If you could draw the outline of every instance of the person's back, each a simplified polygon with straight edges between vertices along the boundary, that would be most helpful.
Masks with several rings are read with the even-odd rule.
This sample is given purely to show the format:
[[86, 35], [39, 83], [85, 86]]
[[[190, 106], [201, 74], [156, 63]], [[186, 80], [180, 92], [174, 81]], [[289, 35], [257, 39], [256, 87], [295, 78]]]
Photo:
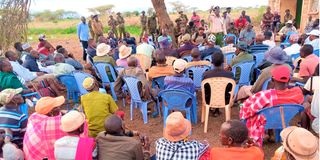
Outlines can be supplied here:
[[[25, 60], [22, 65], [24, 65], [22, 66], [30, 70], [31, 71], [36, 72], [40, 72], [40, 70], [37, 63], [35, 58], [30, 55], [27, 55], [25, 59]], [[33, 50], [32, 52], [34, 52]]]
[[246, 148], [235, 147], [229, 148], [215, 148], [211, 149], [210, 155], [212, 155], [210, 159], [211, 160], [231, 160], [235, 159], [240, 160], [263, 160], [263, 153], [259, 147], [253, 146], [252, 147]]
[[157, 64], [156, 66], [152, 66], [149, 70], [148, 75], [149, 80], [153, 80], [151, 79], [159, 77], [164, 76], [170, 76], [175, 74], [174, 70], [173, 69], [172, 65], [167, 65], [166, 62], [166, 58], [164, 54], [160, 51], [158, 49], [156, 56], [156, 60]]
[[147, 38], [143, 38], [146, 40], [143, 40], [144, 42], [136, 47], [136, 53], [139, 54], [143, 54], [147, 56], [151, 59], [152, 59], [152, 55], [155, 49], [154, 50], [153, 46], [147, 43], [148, 39]]
[[89, 93], [82, 96], [81, 97], [81, 103], [82, 105], [88, 121], [89, 135], [91, 137], [96, 137], [96, 135], [100, 132], [104, 130], [103, 127], [103, 123], [105, 118], [113, 114], [118, 109], [116, 104], [112, 98], [109, 94], [101, 93], [98, 91], [93, 91]]
[[80, 70], [84, 69], [83, 68], [83, 67], [80, 62], [72, 58], [69, 57], [65, 59], [65, 63], [72, 65], [75, 69]]
[[211, 67], [211, 63], [209, 61], [205, 60], [201, 60], [201, 54], [198, 48], [193, 48], [191, 51], [192, 61], [187, 63], [186, 69], [190, 68], [191, 67], [202, 67], [204, 66]]

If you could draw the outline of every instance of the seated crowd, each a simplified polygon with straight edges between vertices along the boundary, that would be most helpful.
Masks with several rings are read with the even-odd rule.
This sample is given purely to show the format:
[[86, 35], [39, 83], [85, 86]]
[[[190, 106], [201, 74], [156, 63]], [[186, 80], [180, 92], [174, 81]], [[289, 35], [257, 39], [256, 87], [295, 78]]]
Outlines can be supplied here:
[[[308, 37], [304, 37], [296, 33], [289, 35], [289, 45], [284, 48], [272, 40], [273, 32], [268, 30], [268, 14], [272, 14], [268, 8], [263, 18], [263, 33], [255, 33], [249, 16], [243, 12], [235, 22], [236, 29], [231, 24], [225, 30], [225, 35], [232, 30], [240, 35], [221, 37], [220, 33], [212, 33], [199, 23], [182, 24], [184, 14], [177, 20], [179, 32], [174, 39], [167, 32], [167, 28], [163, 28], [160, 35], [150, 44], [148, 33], [144, 33], [139, 45], [129, 33], [122, 39], [116, 39], [112, 31], [108, 32], [108, 38], [101, 35], [95, 39], [88, 39], [88, 46], [82, 58], [87, 64], [79, 60], [64, 46], [59, 45], [55, 48], [50, 44], [44, 35], [39, 35], [39, 44], [36, 50], [27, 43], [15, 43], [16, 51], [7, 51], [4, 58], [0, 58], [0, 137], [1, 155], [3, 159], [23, 159], [32, 160], [53, 159], [76, 160], [100, 159], [137, 159], [178, 160], [182, 159], [195, 160], [200, 158], [214, 160], [238, 159], [245, 160], [265, 159], [265, 154], [262, 147], [264, 140], [273, 141], [276, 133], [269, 129], [264, 129], [268, 118], [258, 113], [263, 109], [285, 104], [295, 104], [303, 106], [304, 110], [300, 113], [299, 126], [290, 126], [281, 131], [282, 146], [275, 151], [274, 160], [281, 159], [319, 159], [318, 137], [319, 131], [319, 58], [315, 51], [319, 51], [319, 29], [313, 29], [307, 33]], [[238, 89], [234, 94], [230, 93], [235, 86], [228, 83], [224, 89], [225, 105], [238, 106], [240, 111], [238, 120], [229, 118], [221, 125], [219, 135], [222, 147], [212, 146], [205, 140], [194, 140], [189, 137], [193, 134], [191, 121], [176, 109], [166, 117], [162, 136], [152, 145], [147, 135], [130, 129], [126, 126], [123, 108], [118, 107], [121, 98], [124, 104], [129, 95], [125, 89], [127, 75], [138, 80], [137, 88], [141, 100], [156, 103], [160, 100], [158, 93], [162, 90], [181, 90], [197, 97], [199, 88], [195, 83], [196, 77], [188, 72], [195, 68], [208, 68], [202, 72], [201, 80], [215, 80], [220, 77], [227, 78], [237, 83]], [[78, 87], [84, 89], [87, 93], [80, 96], [80, 106], [76, 105], [68, 112], [65, 108], [70, 102], [65, 99], [68, 86], [63, 85], [59, 78], [62, 75], [70, 75], [77, 72], [84, 72], [92, 74], [82, 80]], [[257, 52], [264, 52], [263, 60], [252, 67], [248, 85], [239, 83], [243, 76], [239, 66], [247, 62], [257, 63]], [[106, 63], [111, 65], [104, 69], [110, 84], [103, 87], [101, 74], [97, 73], [95, 63]], [[279, 30], [280, 36], [286, 35], [290, 31], [296, 31], [292, 24], [292, 20], [287, 20], [285, 27]], [[204, 84], [204, 102], [209, 102], [214, 91]], [[209, 110], [215, 118], [220, 115], [220, 108], [214, 108]], [[163, 87], [152, 85], [154, 81], [163, 78]], [[212, 16], [220, 14], [220, 9], [215, 6]], [[26, 107], [34, 105], [35, 113], [30, 112]], [[36, 91], [41, 97], [25, 95]], [[156, 118], [160, 113], [155, 109], [151, 117]], [[224, 18], [230, 17], [228, 9], [224, 14]], [[151, 153], [151, 146], [155, 146], [155, 153]], [[232, 59], [226, 58], [229, 53], [233, 55]], [[190, 98], [185, 105], [190, 108]], [[299, 54], [297, 58], [292, 58], [294, 54]], [[111, 95], [113, 90], [117, 100]], [[260, 71], [259, 76], [255, 71]], [[115, 78], [112, 69], [116, 74]]]

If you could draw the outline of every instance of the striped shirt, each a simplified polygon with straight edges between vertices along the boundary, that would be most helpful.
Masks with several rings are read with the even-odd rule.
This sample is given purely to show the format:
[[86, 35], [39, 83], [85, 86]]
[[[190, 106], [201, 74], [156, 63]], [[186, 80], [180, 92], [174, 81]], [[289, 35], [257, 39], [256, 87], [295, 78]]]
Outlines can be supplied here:
[[9, 128], [12, 130], [13, 134], [13, 140], [22, 140], [27, 126], [28, 117], [17, 109], [8, 109], [4, 107], [1, 107], [0, 110], [0, 128]]

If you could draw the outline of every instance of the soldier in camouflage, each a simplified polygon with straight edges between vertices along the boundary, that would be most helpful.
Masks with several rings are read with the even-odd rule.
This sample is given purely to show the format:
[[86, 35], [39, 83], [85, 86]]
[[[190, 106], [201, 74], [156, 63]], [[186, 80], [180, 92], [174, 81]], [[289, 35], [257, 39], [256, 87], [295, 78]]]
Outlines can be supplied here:
[[108, 22], [108, 27], [109, 25], [110, 29], [114, 34], [116, 38], [118, 38], [117, 27], [117, 22], [113, 17], [111, 14], [109, 17], [110, 18]]
[[88, 25], [90, 33], [91, 38], [94, 39], [95, 39], [95, 35], [93, 31], [92, 25], [93, 17], [95, 15], [91, 15], [89, 21], [88, 20]]
[[156, 37], [155, 36], [156, 32], [157, 34], [157, 25], [156, 14], [154, 13], [153, 12], [152, 16], [149, 17], [148, 20], [147, 24], [149, 35], [152, 35], [153, 39], [154, 41]]
[[145, 11], [140, 12], [142, 13], [141, 17], [140, 15], [141, 30], [142, 28], [140, 36], [140, 42], [142, 37], [142, 36], [147, 30], [147, 16], [145, 15]]
[[119, 32], [119, 36], [121, 40], [123, 36], [124, 39], [125, 35], [125, 23], [124, 25], [125, 22], [123, 17], [122, 17], [120, 12], [118, 12], [117, 15], [116, 19], [117, 21]]

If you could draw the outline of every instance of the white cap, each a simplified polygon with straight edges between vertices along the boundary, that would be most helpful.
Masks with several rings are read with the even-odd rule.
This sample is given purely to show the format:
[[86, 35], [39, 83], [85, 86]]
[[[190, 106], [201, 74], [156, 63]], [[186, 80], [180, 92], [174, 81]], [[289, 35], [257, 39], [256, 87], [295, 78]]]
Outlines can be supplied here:
[[39, 37], [39, 39], [46, 40], [46, 36], [44, 34], [40, 34]]
[[313, 30], [310, 32], [306, 34], [308, 35], [312, 35], [319, 36], [320, 35], [320, 31], [318, 30]]
[[285, 23], [288, 24], [292, 24], [294, 22], [291, 20], [289, 20]]
[[173, 67], [175, 72], [180, 73], [184, 71], [187, 65], [187, 62], [185, 60], [181, 59], [176, 59], [173, 64]]
[[24, 43], [22, 46], [22, 49], [25, 50], [31, 47], [32, 46], [28, 43]]

